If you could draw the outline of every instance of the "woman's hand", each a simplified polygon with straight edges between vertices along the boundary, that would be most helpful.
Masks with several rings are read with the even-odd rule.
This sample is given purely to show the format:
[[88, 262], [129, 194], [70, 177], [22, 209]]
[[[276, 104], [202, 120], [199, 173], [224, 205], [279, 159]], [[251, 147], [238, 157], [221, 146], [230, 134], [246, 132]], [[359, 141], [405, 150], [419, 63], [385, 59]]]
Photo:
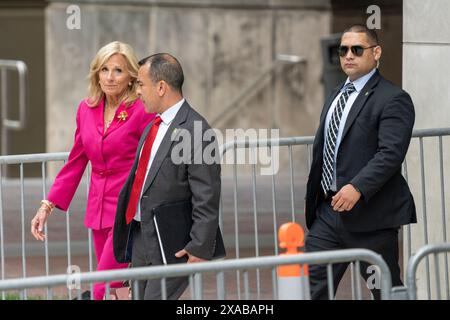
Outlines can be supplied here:
[[46, 236], [43, 231], [48, 217], [50, 215], [51, 211], [49, 207], [43, 204], [42, 204], [40, 208], [38, 210], [35, 216], [31, 221], [31, 232], [34, 237], [38, 240], [44, 241]]

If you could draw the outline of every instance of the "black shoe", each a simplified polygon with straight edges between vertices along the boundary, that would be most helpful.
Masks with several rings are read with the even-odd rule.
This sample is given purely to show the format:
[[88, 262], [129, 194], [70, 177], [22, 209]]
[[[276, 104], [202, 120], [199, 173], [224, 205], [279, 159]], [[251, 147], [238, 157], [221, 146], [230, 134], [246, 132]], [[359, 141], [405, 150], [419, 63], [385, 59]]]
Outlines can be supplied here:
[[[91, 292], [88, 290], [84, 291], [81, 295], [81, 299], [79, 300], [91, 300]], [[72, 299], [73, 300], [78, 300], [78, 296]]]

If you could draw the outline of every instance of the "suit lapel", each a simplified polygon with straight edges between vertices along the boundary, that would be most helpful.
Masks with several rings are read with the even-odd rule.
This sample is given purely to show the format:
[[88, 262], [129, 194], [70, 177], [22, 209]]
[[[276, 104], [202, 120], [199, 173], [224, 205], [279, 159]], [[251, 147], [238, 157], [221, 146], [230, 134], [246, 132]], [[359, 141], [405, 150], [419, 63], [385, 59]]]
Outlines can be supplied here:
[[369, 80], [363, 88], [354, 102], [351, 108], [347, 118], [341, 140], [342, 141], [345, 137], [351, 126], [360, 112], [364, 106], [367, 100], [373, 92], [374, 88], [377, 84], [380, 78], [379, 71], [378, 73], [378, 69], [374, 74]]
[[170, 149], [171, 146], [174, 140], [170, 139], [175, 128], [178, 128], [181, 124], [185, 122], [190, 108], [190, 107], [186, 100], [171, 123], [160, 145], [151, 165], [149, 172], [145, 181], [142, 193], [145, 193], [148, 188], [150, 187], [158, 172], [162, 163]]
[[94, 109], [96, 114], [95, 115], [95, 124], [98, 131], [101, 136], [103, 136], [104, 132], [104, 110], [105, 104], [104, 106], [105, 98], [103, 98], [99, 103], [97, 107], [95, 108]]
[[334, 100], [339, 93], [341, 88], [343, 84], [339, 85], [339, 86], [335, 87], [331, 94], [329, 96], [325, 104], [324, 103], [324, 108], [320, 117], [320, 119], [318, 131], [316, 134], [316, 140], [314, 140], [321, 143], [323, 142], [323, 138], [324, 128], [326, 120], [326, 116]]

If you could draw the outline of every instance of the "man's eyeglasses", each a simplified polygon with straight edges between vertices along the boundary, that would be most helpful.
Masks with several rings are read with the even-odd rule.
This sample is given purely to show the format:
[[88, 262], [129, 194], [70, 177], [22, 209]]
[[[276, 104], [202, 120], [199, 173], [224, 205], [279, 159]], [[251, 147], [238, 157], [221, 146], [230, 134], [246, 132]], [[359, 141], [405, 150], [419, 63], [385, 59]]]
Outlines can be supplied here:
[[367, 49], [376, 47], [378, 45], [375, 45], [367, 47], [363, 47], [359, 45], [354, 45], [356, 46], [347, 47], [349, 46], [339, 46], [338, 49], [338, 53], [340, 57], [342, 57], [346, 56], [349, 49], [351, 50], [351, 51], [354, 55], [359, 57], [363, 55], [365, 49], [366, 50]]

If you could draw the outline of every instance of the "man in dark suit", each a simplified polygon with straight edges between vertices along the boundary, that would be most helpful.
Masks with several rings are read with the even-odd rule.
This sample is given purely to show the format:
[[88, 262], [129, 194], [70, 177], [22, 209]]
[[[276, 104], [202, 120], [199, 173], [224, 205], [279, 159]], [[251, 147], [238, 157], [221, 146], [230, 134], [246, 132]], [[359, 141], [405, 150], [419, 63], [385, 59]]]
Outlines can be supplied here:
[[[320, 124], [313, 144], [313, 160], [309, 175], [306, 194], [305, 211], [307, 226], [309, 230], [305, 246], [307, 252], [353, 248], [365, 248], [380, 253], [389, 266], [394, 286], [402, 285], [399, 266], [398, 229], [403, 225], [416, 222], [415, 204], [407, 184], [401, 173], [401, 167], [409, 146], [415, 117], [414, 107], [410, 95], [382, 77], [377, 68], [382, 51], [375, 32], [362, 25], [354, 25], [343, 33], [338, 51], [342, 68], [348, 77], [346, 81], [335, 89], [327, 99], [320, 117]], [[327, 299], [328, 293], [326, 266], [312, 265], [310, 269], [311, 295], [312, 299]], [[334, 265], [333, 274], [335, 292], [348, 264]], [[361, 263], [361, 275], [366, 279], [373, 279], [371, 269], [367, 269], [368, 265]], [[381, 294], [375, 287], [372, 292], [377, 299]]]
[[[221, 186], [220, 165], [219, 161], [198, 161], [198, 156], [210, 144], [203, 141], [202, 134], [210, 128], [205, 119], [190, 107], [182, 95], [183, 73], [180, 63], [172, 56], [164, 53], [153, 55], [139, 62], [140, 68], [138, 74], [138, 95], [143, 102], [147, 112], [157, 114], [156, 118], [145, 130], [139, 144], [134, 165], [126, 182], [119, 196], [114, 229], [114, 251], [116, 259], [121, 262], [131, 261], [133, 267], [137, 267], [166, 264], [170, 260], [185, 258], [188, 263], [203, 261], [212, 259], [218, 227], [219, 202]], [[155, 226], [154, 214], [159, 210], [164, 214], [170, 214], [189, 209], [193, 222], [189, 233], [190, 239], [184, 248], [175, 253], [164, 252], [164, 244], [161, 240], [157, 222]], [[161, 299], [161, 279], [154, 280], [139, 281], [139, 299]], [[166, 278], [167, 299], [178, 299], [189, 284], [187, 277]], [[187, 154], [182, 155], [184, 161], [180, 161], [178, 152], [172, 152], [178, 141], [177, 135], [184, 133], [181, 142]], [[192, 137], [192, 141], [185, 141], [186, 136]], [[176, 234], [179, 228], [169, 231]]]

